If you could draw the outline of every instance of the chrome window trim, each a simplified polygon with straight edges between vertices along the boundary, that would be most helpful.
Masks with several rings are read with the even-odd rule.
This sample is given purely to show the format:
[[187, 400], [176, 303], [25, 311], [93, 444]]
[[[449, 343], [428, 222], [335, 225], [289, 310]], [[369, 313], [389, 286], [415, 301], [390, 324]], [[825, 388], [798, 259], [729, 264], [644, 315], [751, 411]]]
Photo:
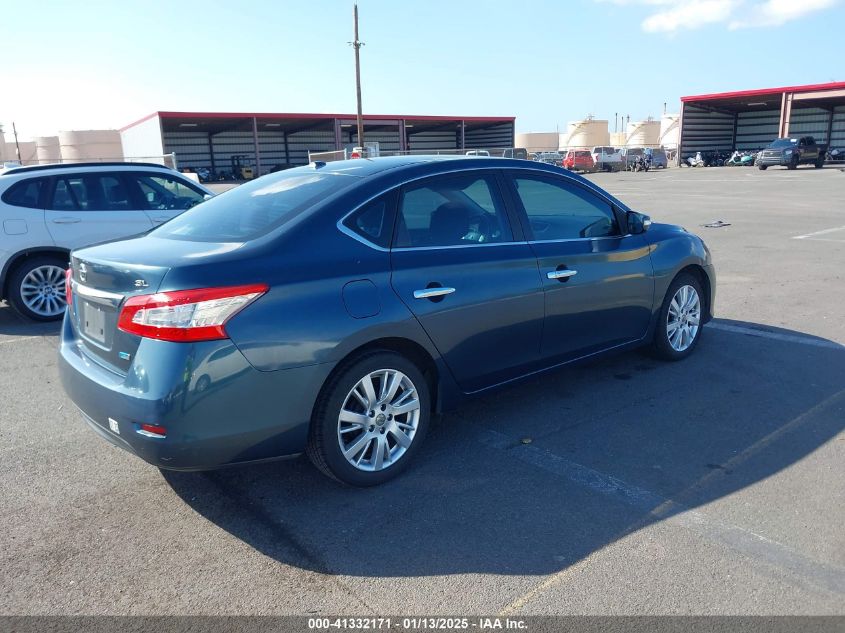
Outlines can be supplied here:
[[391, 250], [395, 252], [422, 251], [456, 249], [483, 247], [504, 246], [523, 245], [527, 245], [528, 241], [509, 241], [507, 242], [473, 243], [453, 245], [435, 246], [411, 247], [398, 247]]
[[[342, 233], [364, 245], [379, 252], [425, 250], [429, 250], [449, 248], [464, 248], [478, 246], [487, 246], [513, 244], [524, 244], [567, 241], [576, 241], [575, 239], [563, 240], [531, 241], [512, 241], [495, 243], [424, 247], [403, 247], [391, 249], [382, 247], [370, 241], [345, 225], [346, 220], [370, 202], [394, 189], [420, 180], [453, 174], [460, 174], [468, 172], [498, 170], [504, 172], [516, 171], [557, 176], [574, 180], [569, 174], [558, 174], [547, 170], [521, 166], [503, 168], [491, 166], [454, 169], [434, 174], [427, 174], [406, 180], [401, 183], [382, 190], [364, 200], [340, 218], [336, 224], [337, 229]], [[616, 204], [600, 193], [590, 190], [612, 206]], [[604, 238], [576, 238], [581, 240], [606, 239]]]

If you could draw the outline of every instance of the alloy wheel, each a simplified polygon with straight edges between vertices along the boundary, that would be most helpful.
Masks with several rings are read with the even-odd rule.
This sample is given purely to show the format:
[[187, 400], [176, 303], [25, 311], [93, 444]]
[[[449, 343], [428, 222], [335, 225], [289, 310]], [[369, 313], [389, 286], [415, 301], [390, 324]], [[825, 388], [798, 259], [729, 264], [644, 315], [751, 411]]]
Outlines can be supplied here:
[[347, 461], [358, 470], [369, 472], [381, 471], [397, 462], [410, 447], [417, 432], [420, 420], [420, 404], [417, 389], [408, 376], [395, 369], [380, 369], [369, 373], [357, 382], [345, 398], [338, 417], [337, 436], [341, 451]]
[[20, 295], [25, 306], [35, 314], [41, 317], [52, 318], [59, 316], [63, 313], [67, 305], [65, 295], [65, 270], [55, 265], [47, 264], [35, 268], [28, 272], [21, 282]]
[[666, 328], [669, 343], [676, 352], [682, 352], [686, 350], [693, 344], [700, 328], [701, 306], [699, 295], [695, 288], [690, 285], [684, 285], [677, 290], [669, 306]]

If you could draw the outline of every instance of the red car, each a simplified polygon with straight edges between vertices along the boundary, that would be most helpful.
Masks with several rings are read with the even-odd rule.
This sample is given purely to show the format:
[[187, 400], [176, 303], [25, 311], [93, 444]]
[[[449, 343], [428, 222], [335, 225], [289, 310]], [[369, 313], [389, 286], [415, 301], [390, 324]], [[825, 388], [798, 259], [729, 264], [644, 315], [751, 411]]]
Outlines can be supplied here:
[[566, 155], [563, 162], [563, 167], [570, 170], [577, 171], [595, 171], [595, 162], [589, 150], [569, 150]]

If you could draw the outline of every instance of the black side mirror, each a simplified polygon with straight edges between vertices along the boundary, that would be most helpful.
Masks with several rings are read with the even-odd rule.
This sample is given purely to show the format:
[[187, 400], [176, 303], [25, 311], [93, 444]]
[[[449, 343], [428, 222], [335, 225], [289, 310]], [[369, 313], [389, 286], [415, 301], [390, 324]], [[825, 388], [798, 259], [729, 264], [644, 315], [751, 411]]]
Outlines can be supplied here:
[[630, 233], [634, 235], [641, 234], [648, 230], [652, 222], [649, 216], [633, 211], [629, 211], [627, 215], [628, 228]]

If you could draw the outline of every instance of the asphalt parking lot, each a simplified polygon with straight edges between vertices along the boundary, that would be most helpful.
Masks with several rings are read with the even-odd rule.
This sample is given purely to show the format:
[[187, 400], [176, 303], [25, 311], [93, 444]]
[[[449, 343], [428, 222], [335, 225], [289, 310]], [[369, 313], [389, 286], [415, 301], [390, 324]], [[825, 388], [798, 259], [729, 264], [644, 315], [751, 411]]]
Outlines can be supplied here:
[[[0, 305], [0, 534], [0, 614], [844, 614], [845, 598], [845, 174], [838, 169], [758, 170], [736, 167], [590, 176], [636, 209], [703, 235], [713, 252], [718, 274], [717, 320], [706, 328], [697, 352], [683, 363], [665, 364], [635, 352], [537, 378], [473, 402], [439, 420], [414, 465], [399, 479], [375, 490], [344, 489], [321, 476], [305, 459], [206, 473], [164, 473], [100, 440], [82, 423], [60, 387], [56, 370], [57, 326], [26, 324]], [[716, 219], [730, 224], [719, 229], [701, 226]]]

